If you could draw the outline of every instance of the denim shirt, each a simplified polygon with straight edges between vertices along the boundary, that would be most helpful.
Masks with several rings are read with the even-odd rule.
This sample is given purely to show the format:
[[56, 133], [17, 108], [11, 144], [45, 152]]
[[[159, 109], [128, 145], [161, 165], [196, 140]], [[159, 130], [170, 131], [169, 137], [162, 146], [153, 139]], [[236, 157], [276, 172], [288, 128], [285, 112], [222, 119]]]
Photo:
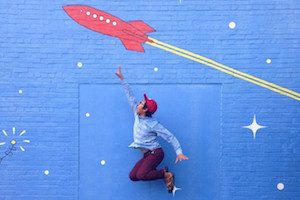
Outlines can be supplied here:
[[183, 153], [179, 142], [173, 134], [169, 131], [153, 117], [142, 117], [137, 114], [136, 109], [138, 104], [134, 96], [129, 84], [124, 80], [121, 81], [126, 95], [132, 111], [133, 111], [134, 115], [133, 138], [133, 142], [128, 146], [134, 148], [147, 149], [152, 150], [161, 147], [157, 140], [157, 136], [161, 137], [165, 140], [172, 145], [177, 155]]

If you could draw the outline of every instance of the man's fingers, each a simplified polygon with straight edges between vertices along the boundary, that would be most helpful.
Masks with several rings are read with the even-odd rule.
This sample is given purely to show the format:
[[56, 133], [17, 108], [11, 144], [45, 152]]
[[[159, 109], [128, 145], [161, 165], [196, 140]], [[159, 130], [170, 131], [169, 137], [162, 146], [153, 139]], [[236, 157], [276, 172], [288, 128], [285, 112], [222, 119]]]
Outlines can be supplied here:
[[118, 66], [117, 72], [116, 73], [117, 75], [121, 75], [121, 66]]

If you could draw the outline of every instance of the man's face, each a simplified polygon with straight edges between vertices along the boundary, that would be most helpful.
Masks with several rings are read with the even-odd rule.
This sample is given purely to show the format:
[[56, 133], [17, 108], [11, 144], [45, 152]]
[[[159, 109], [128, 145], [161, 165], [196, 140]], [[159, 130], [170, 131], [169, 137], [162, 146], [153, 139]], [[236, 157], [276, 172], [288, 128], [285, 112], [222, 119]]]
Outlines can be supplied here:
[[137, 113], [137, 114], [141, 115], [140, 114], [146, 113], [147, 109], [143, 109], [144, 106], [146, 102], [144, 101], [146, 100], [141, 100], [138, 105], [136, 109]]

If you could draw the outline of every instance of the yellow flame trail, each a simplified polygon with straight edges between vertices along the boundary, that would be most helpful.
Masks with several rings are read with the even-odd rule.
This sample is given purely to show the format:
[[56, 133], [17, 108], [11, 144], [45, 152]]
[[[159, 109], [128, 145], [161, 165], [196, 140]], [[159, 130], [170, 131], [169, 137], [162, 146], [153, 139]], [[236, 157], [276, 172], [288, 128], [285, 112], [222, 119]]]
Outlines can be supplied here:
[[184, 57], [199, 63], [206, 65], [223, 72], [233, 76], [241, 79], [255, 84], [273, 91], [283, 95], [287, 96], [296, 100], [300, 101], [300, 93], [298, 93], [287, 88], [285, 88], [275, 84], [256, 77], [249, 74], [245, 73], [239, 71], [222, 64], [215, 61], [186, 50], [167, 44], [157, 40], [153, 38], [148, 37], [149, 39], [153, 41], [154, 42], [145, 42], [150, 45], [164, 50], [175, 54], [179, 56]]

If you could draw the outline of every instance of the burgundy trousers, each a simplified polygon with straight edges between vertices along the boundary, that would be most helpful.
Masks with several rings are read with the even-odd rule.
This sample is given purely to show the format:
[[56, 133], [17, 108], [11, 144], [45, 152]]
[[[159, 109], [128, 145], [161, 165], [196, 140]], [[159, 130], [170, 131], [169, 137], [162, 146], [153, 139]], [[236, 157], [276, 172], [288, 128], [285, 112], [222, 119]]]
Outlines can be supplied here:
[[164, 170], [162, 169], [158, 171], [156, 168], [162, 161], [164, 157], [164, 153], [162, 149], [163, 148], [159, 148], [151, 151], [150, 150], [145, 153], [144, 152], [143, 158], [138, 161], [130, 172], [129, 177], [132, 181], [137, 181], [141, 180], [146, 181], [150, 180], [163, 179], [164, 177]]

